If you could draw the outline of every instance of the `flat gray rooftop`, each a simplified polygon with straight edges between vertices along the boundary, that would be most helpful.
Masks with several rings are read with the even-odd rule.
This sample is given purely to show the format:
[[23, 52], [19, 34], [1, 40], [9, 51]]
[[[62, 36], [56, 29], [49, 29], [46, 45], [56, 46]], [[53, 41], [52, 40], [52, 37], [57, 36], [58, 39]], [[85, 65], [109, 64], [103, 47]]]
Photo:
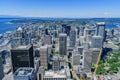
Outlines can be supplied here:
[[27, 67], [23, 68], [22, 67], [18, 69], [17, 70], [15, 73], [16, 76], [27, 76], [32, 75], [32, 74], [34, 70], [35, 69]]

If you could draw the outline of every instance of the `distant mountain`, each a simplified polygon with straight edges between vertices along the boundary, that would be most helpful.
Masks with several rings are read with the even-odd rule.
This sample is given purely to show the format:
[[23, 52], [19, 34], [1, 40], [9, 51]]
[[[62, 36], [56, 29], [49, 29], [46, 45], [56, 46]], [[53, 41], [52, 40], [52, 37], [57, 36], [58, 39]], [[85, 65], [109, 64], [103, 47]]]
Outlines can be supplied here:
[[21, 16], [13, 15], [0, 15], [0, 18], [23, 18]]

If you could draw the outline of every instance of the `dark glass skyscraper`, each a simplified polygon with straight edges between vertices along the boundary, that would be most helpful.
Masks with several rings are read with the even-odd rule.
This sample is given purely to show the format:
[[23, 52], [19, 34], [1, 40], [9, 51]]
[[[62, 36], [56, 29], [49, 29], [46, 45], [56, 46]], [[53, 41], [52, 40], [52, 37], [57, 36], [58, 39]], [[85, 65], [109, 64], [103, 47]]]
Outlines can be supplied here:
[[3, 66], [2, 61], [2, 57], [0, 53], [0, 80], [2, 80], [3, 76], [4, 78]]
[[76, 31], [75, 30], [71, 30], [70, 33], [70, 47], [75, 47], [76, 39]]
[[71, 26], [69, 26], [65, 24], [63, 24], [62, 27], [62, 33], [66, 33], [68, 37], [70, 34]]
[[59, 53], [62, 57], [63, 56], [67, 54], [67, 35], [63, 33], [59, 34]]
[[33, 46], [29, 46], [31, 45], [27, 46], [20, 46], [11, 50], [11, 56], [12, 64], [13, 72], [14, 72], [20, 67], [33, 67], [34, 69], [34, 61], [33, 50]]

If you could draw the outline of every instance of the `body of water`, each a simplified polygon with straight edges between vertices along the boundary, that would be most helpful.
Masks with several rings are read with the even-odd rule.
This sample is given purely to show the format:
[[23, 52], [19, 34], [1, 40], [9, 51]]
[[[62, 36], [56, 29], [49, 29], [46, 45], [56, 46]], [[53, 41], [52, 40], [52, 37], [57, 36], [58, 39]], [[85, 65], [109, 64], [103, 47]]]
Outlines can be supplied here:
[[16, 29], [19, 25], [17, 24], [12, 24], [8, 22], [14, 20], [18, 20], [19, 19], [8, 18], [0, 18], [0, 34], [2, 34], [8, 31], [12, 31]]
[[[20, 20], [20, 18], [0, 18], [0, 34], [2, 34], [8, 31], [12, 31], [19, 27], [19, 24], [10, 24], [9, 21], [16, 20]], [[115, 28], [118, 27], [114, 24], [108, 24], [107, 23], [106, 28]]]
[[115, 24], [106, 24], [105, 28], [111, 28], [109, 29], [113, 28], [117, 28], [118, 26]]

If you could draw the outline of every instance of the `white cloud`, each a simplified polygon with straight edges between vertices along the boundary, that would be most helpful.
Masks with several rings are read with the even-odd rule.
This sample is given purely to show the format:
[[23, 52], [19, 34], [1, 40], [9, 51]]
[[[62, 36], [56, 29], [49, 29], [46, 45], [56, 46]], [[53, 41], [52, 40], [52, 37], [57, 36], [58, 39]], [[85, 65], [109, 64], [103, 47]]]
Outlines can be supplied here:
[[104, 12], [103, 14], [106, 15], [110, 15], [112, 13], [108, 12]]

